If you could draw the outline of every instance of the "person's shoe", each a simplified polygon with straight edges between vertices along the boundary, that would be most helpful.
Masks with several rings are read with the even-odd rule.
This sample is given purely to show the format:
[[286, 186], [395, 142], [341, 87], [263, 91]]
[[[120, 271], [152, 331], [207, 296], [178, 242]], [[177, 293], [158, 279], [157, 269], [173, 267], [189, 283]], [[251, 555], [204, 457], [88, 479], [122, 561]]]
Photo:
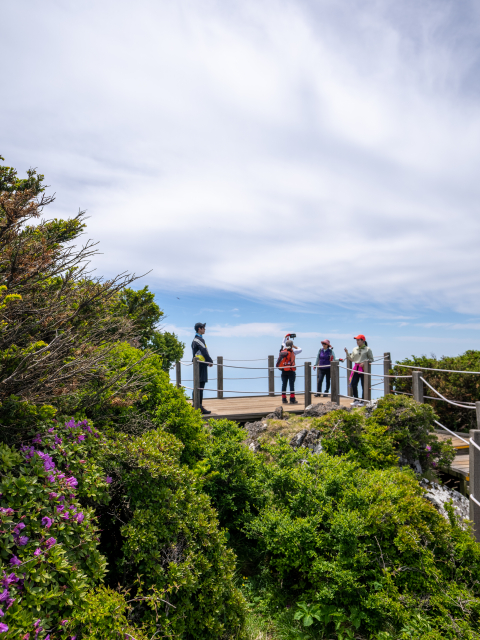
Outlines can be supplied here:
[[200, 406], [201, 412], [204, 415], [211, 414], [211, 411], [210, 411], [206, 409], [202, 406], [201, 408]]
[[299, 404], [299, 402], [294, 398], [295, 399], [290, 399], [290, 404]]
[[322, 394], [320, 393], [316, 393], [315, 392], [314, 397], [322, 397]]
[[323, 394], [323, 397], [328, 397], [331, 395], [329, 394], [331, 393], [327, 392]]
[[361, 402], [360, 404], [358, 400], [355, 400], [351, 403], [350, 404], [351, 406], [356, 407], [361, 406]]
[[282, 398], [282, 403], [284, 404], [288, 404], [288, 402], [286, 398]]

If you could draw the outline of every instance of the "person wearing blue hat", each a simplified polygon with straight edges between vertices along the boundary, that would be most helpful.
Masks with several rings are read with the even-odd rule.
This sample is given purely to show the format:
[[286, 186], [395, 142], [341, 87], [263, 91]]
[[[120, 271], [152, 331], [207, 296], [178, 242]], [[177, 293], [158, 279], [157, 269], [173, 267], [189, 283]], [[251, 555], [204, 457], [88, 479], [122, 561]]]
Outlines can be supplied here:
[[199, 378], [200, 409], [203, 415], [212, 413], [203, 407], [203, 390], [208, 379], [208, 367], [213, 367], [213, 361], [208, 352], [208, 349], [203, 336], [206, 330], [206, 323], [197, 322], [194, 327], [196, 334], [191, 346], [192, 346], [192, 361], [196, 357], [201, 361], [199, 366], [200, 374]]

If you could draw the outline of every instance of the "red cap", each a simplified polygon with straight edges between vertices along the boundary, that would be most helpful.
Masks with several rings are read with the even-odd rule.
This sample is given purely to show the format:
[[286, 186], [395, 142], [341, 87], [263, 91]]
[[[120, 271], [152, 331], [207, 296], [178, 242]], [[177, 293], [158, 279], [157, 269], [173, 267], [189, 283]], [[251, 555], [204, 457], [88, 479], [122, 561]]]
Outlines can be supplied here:
[[358, 335], [353, 338], [355, 339], [359, 339], [364, 341], [366, 340], [365, 335], [361, 334]]

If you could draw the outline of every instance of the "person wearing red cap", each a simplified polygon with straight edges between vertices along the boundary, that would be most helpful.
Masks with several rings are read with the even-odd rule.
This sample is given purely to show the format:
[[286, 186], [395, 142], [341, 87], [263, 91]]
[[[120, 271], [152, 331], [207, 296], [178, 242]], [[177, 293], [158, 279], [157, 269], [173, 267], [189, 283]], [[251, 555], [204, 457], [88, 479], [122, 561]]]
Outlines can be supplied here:
[[317, 392], [314, 397], [319, 397], [323, 394], [321, 390], [324, 377], [326, 381], [325, 386], [325, 395], [328, 395], [330, 387], [331, 369], [331, 362], [336, 360], [335, 354], [332, 346], [329, 340], [327, 339], [322, 341], [322, 346], [318, 352], [313, 370], [315, 371], [318, 366], [317, 377]]
[[352, 388], [352, 393], [355, 400], [350, 404], [353, 406], [362, 406], [363, 404], [358, 398], [358, 382], [361, 381], [362, 391], [362, 401], [364, 398], [364, 370], [363, 363], [369, 363], [373, 362], [373, 354], [366, 341], [365, 336], [366, 335], [360, 334], [353, 338], [357, 341], [357, 345], [350, 354], [345, 346], [345, 352], [347, 356], [351, 360], [354, 365], [352, 369], [349, 382]]

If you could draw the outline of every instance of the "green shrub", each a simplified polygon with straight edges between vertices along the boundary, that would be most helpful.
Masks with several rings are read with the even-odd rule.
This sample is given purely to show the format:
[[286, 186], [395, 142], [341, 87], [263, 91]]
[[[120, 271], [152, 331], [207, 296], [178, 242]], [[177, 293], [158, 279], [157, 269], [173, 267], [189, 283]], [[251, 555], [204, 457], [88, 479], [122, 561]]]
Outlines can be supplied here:
[[[445, 520], [423, 497], [423, 492], [411, 471], [396, 469], [365, 470], [353, 462], [326, 454], [314, 455], [304, 450], [295, 451], [285, 442], [267, 447], [268, 457], [259, 468], [258, 482], [264, 487], [265, 503], [258, 516], [245, 525], [246, 533], [263, 553], [263, 561], [259, 571], [267, 571], [270, 577], [269, 589], [275, 606], [283, 607], [293, 600], [332, 606], [345, 617], [353, 609], [365, 612], [366, 618], [361, 622], [364, 632], [375, 633], [392, 629], [400, 630], [417, 614], [426, 612], [433, 629], [441, 629], [445, 637], [480, 637], [474, 634], [480, 622], [480, 549], [469, 532]], [[454, 635], [459, 628], [463, 636]]]
[[[435, 369], [444, 369], [456, 371], [480, 371], [480, 350], [468, 350], [463, 354], [453, 357], [442, 356], [441, 358], [422, 356], [412, 356], [398, 362], [391, 372], [400, 375], [411, 375], [412, 369], [401, 366], [405, 365], [430, 368], [435, 370], [429, 371], [422, 371], [422, 376], [437, 390], [444, 396], [452, 401], [473, 402], [480, 400], [480, 375], [474, 375], [456, 373], [436, 372]], [[427, 399], [426, 402], [432, 404], [440, 422], [452, 430], [456, 431], [476, 429], [476, 420], [475, 411], [448, 404], [444, 401]], [[396, 378], [393, 385], [394, 390], [398, 392], [412, 393], [412, 379]], [[436, 397], [436, 394], [425, 385], [424, 390], [426, 396]]]
[[435, 413], [430, 406], [418, 403], [406, 396], [389, 395], [380, 399], [375, 410], [371, 411], [365, 409], [351, 413], [343, 411], [331, 412], [321, 418], [314, 420], [312, 424], [319, 432], [324, 450], [331, 455], [347, 454], [350, 459], [358, 461], [364, 468], [387, 468], [398, 463], [410, 465], [418, 471], [434, 470], [441, 466], [449, 466], [456, 453], [450, 443], [440, 442], [434, 434], [434, 425]]
[[[108, 510], [120, 520], [121, 549], [115, 544], [118, 571], [114, 576], [130, 589], [141, 575], [141, 594], [151, 599], [151, 608], [143, 607], [140, 616], [142, 621], [149, 624], [152, 632], [158, 629], [168, 637], [205, 640], [222, 637], [241, 637], [244, 614], [244, 604], [241, 594], [233, 585], [234, 555], [225, 545], [225, 534], [219, 530], [216, 515], [206, 495], [202, 493], [194, 473], [180, 463], [182, 444], [170, 434], [160, 429], [147, 432], [134, 439], [122, 434], [112, 443], [104, 461], [114, 480], [112, 487], [112, 500]], [[109, 538], [108, 524], [103, 534]], [[101, 521], [109, 522], [105, 515]]]

